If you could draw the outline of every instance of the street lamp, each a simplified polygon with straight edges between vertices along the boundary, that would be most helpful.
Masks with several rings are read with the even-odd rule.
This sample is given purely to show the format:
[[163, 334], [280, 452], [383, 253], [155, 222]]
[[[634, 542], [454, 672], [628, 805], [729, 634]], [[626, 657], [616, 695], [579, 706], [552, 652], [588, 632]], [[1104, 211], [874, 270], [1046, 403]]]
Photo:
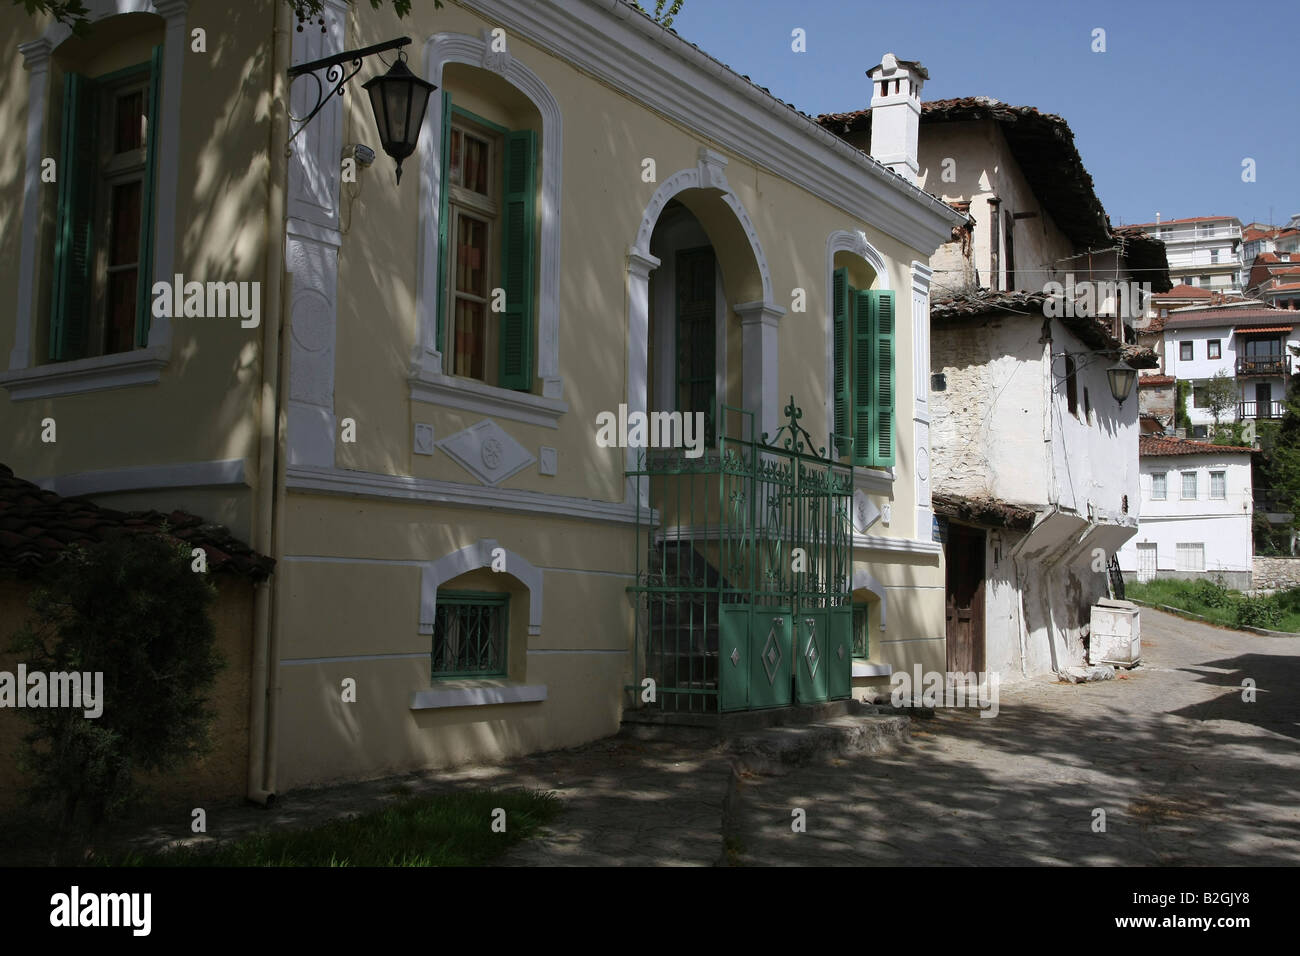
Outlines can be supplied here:
[[417, 145], [429, 97], [437, 87], [412, 73], [405, 64], [405, 54], [399, 52], [398, 58], [384, 75], [372, 78], [362, 85], [369, 95], [383, 148], [396, 162], [396, 178], [400, 185], [402, 161], [414, 152]]
[[[344, 52], [292, 67], [288, 71], [291, 80], [305, 74], [310, 75], [318, 85], [318, 101], [290, 138], [290, 144], [334, 95], [342, 96], [347, 83], [360, 70], [364, 57], [395, 49], [399, 50], [398, 57], [386, 74], [372, 78], [362, 85], [368, 92], [383, 148], [396, 161], [399, 184], [402, 161], [415, 152], [429, 97], [437, 87], [413, 74], [405, 64], [405, 54], [399, 49], [412, 41], [408, 36], [356, 50]], [[325, 68], [325, 82], [314, 72]], [[343, 63], [352, 64], [352, 72], [345, 73]]]
[[1123, 363], [1119, 363], [1107, 368], [1107, 376], [1111, 393], [1121, 407], [1131, 391], [1136, 377], [1136, 370]]

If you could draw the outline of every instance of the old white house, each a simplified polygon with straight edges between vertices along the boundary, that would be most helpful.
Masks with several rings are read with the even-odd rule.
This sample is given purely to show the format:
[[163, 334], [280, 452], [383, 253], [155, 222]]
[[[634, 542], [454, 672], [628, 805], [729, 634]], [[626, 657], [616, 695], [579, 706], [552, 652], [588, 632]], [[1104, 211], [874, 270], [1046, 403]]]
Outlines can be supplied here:
[[1140, 472], [1141, 494], [1138, 532], [1119, 552], [1120, 569], [1144, 582], [1159, 577], [1192, 578], [1211, 576], [1234, 588], [1250, 588], [1252, 573], [1252, 508], [1251, 449], [1172, 438], [1143, 436], [1140, 441]]

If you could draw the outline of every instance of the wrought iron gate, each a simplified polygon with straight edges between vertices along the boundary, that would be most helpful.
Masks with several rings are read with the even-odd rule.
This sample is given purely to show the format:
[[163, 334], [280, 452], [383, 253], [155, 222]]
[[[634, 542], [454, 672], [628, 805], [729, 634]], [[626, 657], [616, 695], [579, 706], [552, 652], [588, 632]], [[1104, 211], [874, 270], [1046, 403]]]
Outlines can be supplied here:
[[[677, 449], [642, 449], [636, 469], [630, 472], [638, 503], [636, 584], [628, 588], [637, 598], [634, 705], [680, 712], [712, 713], [807, 703], [851, 696], [852, 466], [828, 458], [824, 447], [816, 451], [792, 398], [785, 410], [787, 421], [771, 439], [753, 440], [753, 413], [722, 405], [715, 448], [692, 460]], [[654, 680], [653, 700], [647, 700], [645, 677]]]

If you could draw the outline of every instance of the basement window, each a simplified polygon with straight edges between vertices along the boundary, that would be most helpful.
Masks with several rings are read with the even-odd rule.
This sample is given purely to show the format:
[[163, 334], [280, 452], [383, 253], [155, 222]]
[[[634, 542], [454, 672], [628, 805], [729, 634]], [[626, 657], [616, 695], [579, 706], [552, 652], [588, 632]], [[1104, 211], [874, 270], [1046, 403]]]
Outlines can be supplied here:
[[432, 678], [505, 677], [507, 671], [508, 593], [464, 591], [440, 592], [438, 593], [431, 658]]

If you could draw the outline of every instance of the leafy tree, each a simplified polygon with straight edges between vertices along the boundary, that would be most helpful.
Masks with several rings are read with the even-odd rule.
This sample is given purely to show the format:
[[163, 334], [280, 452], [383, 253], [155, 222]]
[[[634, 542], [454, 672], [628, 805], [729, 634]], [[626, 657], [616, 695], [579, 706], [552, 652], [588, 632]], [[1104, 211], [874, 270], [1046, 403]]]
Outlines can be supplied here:
[[1174, 423], [1175, 427], [1185, 429], [1189, 437], [1192, 427], [1187, 411], [1187, 403], [1191, 387], [1189, 381], [1180, 379], [1176, 382]]
[[206, 573], [191, 570], [191, 548], [157, 534], [125, 533], [91, 548], [72, 547], [30, 596], [33, 617], [15, 636], [13, 648], [27, 664], [28, 673], [103, 673], [98, 717], [86, 717], [86, 708], [40, 707], [21, 711], [30, 724], [19, 764], [33, 776], [28, 798], [54, 816], [61, 842], [81, 827], [91, 830], [126, 806], [134, 793], [136, 772], [169, 770], [206, 751], [211, 712], [205, 698], [224, 662], [215, 645], [215, 629], [208, 613], [216, 592]]
[[[667, 28], [671, 26], [675, 17], [681, 10], [684, 0], [673, 0], [670, 6], [666, 0], [656, 0], [654, 14], [649, 14], [637, 0], [630, 0], [632, 6], [638, 10], [651, 16], [658, 23]], [[666, 14], [664, 9], [667, 4], [668, 8]]]
[[1225, 370], [1221, 369], [1209, 379], [1205, 388], [1205, 402], [1213, 417], [1216, 430], [1224, 413], [1236, 405], [1238, 392], [1235, 379], [1227, 374]]

